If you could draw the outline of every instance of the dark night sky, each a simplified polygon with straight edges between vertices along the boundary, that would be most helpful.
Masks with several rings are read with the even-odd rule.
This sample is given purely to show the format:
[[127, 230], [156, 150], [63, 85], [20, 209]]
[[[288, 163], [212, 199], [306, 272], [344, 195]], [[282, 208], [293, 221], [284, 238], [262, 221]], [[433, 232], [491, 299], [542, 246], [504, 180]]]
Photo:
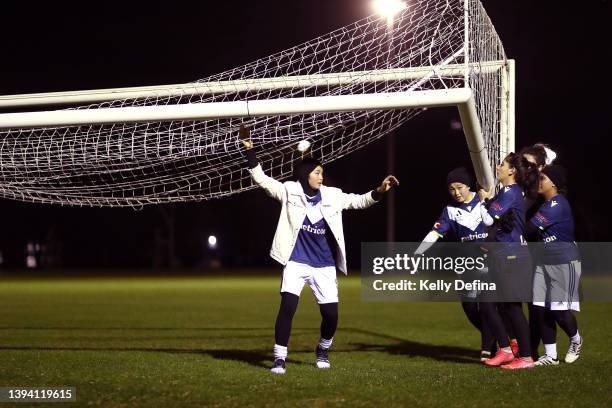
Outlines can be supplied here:
[[[49, 2], [3, 1], [1, 36], [3, 40], [0, 94], [6, 94], [162, 84], [189, 82], [253, 60], [319, 36], [370, 14], [370, 0], [318, 0], [296, 1], [263, 0], [255, 1], [145, 2]], [[607, 154], [602, 151], [604, 137], [611, 137], [608, 73], [602, 69], [602, 55], [609, 50], [610, 2], [605, 0], [583, 1], [571, 7], [562, 2], [523, 0], [484, 0], [485, 5], [510, 57], [517, 61], [517, 147], [541, 141], [551, 144], [570, 173], [570, 197], [576, 217], [579, 241], [610, 241], [610, 213], [601, 203], [606, 191]], [[30, 239], [61, 241], [65, 266], [112, 267], [151, 266], [154, 230], [163, 226], [160, 208], [148, 207], [143, 210], [70, 208], [0, 200], [0, 247], [9, 266], [21, 266], [25, 243]], [[450, 129], [450, 121], [459, 117], [456, 109], [429, 110], [396, 131], [398, 178], [396, 240], [417, 241], [424, 236], [446, 203], [445, 174], [453, 167], [470, 163], [462, 133]], [[206, 237], [211, 233], [218, 235], [227, 265], [275, 265], [267, 256], [279, 210], [278, 205], [258, 190], [232, 197], [196, 204], [175, 205], [176, 251], [183, 266], [195, 266], [202, 255]], [[327, 182], [349, 192], [366, 192], [386, 174], [385, 145], [383, 140], [326, 167]], [[385, 207], [381, 205], [366, 211], [345, 213], [344, 219], [350, 267], [358, 267], [360, 241], [385, 241]]]

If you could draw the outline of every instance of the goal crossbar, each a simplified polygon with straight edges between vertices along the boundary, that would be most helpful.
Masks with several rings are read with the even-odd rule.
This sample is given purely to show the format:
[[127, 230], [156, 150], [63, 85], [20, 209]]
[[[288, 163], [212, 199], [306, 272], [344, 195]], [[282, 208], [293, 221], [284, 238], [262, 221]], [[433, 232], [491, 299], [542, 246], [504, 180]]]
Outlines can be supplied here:
[[[209, 95], [232, 92], [234, 93], [310, 87], [327, 86], [422, 79], [430, 76], [459, 77], [466, 75], [466, 64], [446, 64], [448, 65], [359, 71], [252, 79], [223, 81], [199, 82], [169, 85], [74, 91], [10, 95], [0, 96], [0, 109], [58, 105], [65, 105], [106, 102], [114, 100], [199, 95]], [[503, 68], [507, 62], [502, 60], [473, 63], [468, 64], [467, 68], [470, 72], [479, 73], [493, 73]]]
[[353, 95], [326, 96], [245, 101], [202, 103], [137, 107], [105, 108], [82, 110], [69, 110], [0, 114], [0, 129], [39, 127], [77, 126], [122, 123], [165, 121], [183, 121], [287, 115], [377, 110], [419, 108], [447, 106], [458, 106], [469, 150], [479, 184], [487, 188], [491, 187], [494, 181], [479, 122], [472, 93], [468, 87], [456, 89], [401, 92]]
[[0, 114], [0, 129], [101, 125], [105, 124], [177, 121], [199, 121], [217, 119], [306, 114], [319, 113], [413, 108], [457, 105], [465, 102], [471, 97], [471, 90], [467, 88], [455, 89], [347, 95], [286, 98], [224, 102], [206, 102], [171, 105], [87, 109], [79, 110], [63, 110], [10, 113]]
[[[168, 105], [117, 107], [68, 110], [55, 110], [9, 113], [0, 113], [0, 131], [9, 129], [48, 128], [113, 124], [179, 121], [201, 121], [218, 119], [378, 110], [458, 106], [468, 147], [478, 181], [481, 186], [488, 187], [493, 186], [494, 180], [477, 114], [472, 90], [466, 87], [437, 90], [413, 91], [412, 87], [402, 92], [249, 100], [221, 102], [202, 102]], [[502, 72], [502, 77], [507, 78], [506, 70], [510, 69], [511, 76], [509, 81], [513, 82], [513, 61], [506, 59], [465, 64], [447, 64], [432, 66], [373, 70], [236, 80], [200, 82], [170, 85], [14, 95], [0, 96], [0, 109], [21, 108], [106, 102], [127, 99], [179, 97], [197, 95], [206, 95], [329, 86], [336, 86], [396, 81], [425, 80], [434, 76], [461, 77], [468, 73], [483, 74]], [[514, 145], [513, 128], [501, 130], [509, 138], [505, 144], [509, 146]], [[513, 118], [513, 103], [502, 103], [502, 110], [509, 106], [508, 114]]]

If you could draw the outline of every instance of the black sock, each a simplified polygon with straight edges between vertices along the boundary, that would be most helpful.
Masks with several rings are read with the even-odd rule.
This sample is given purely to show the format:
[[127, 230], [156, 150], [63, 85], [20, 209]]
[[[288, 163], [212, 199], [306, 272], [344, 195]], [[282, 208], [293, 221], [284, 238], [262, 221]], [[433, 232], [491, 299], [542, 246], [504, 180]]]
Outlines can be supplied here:
[[275, 327], [275, 343], [281, 346], [287, 347], [291, 330], [292, 320], [296, 311], [299, 300], [299, 297], [293, 294], [286, 292], [281, 292], [281, 303], [277, 317]]
[[490, 351], [491, 355], [495, 354], [497, 350], [497, 344], [495, 336], [490, 326], [490, 325], [486, 319], [481, 319], [481, 351]]
[[477, 302], [462, 302], [462, 307], [466, 316], [472, 325], [480, 331], [482, 327], [481, 319], [479, 311]]
[[319, 304], [322, 319], [321, 326], [320, 330], [321, 338], [328, 340], [332, 339], [336, 331], [338, 322], [338, 303], [329, 303], [325, 304]]
[[486, 321], [486, 325], [490, 328], [491, 332], [501, 348], [509, 347], [510, 345], [507, 333], [502, 318], [499, 313], [497, 303], [491, 302], [482, 302], [479, 304], [479, 308], [481, 315], [481, 320], [482, 322]]
[[[544, 318], [544, 312], [546, 309], [542, 307], [533, 305], [534, 304], [530, 303], [528, 305], [529, 319], [530, 345], [533, 359], [536, 360], [539, 358], [538, 349], [541, 341], [543, 337], [542, 330], [542, 321], [540, 320]], [[543, 311], [537, 309], [545, 309]], [[547, 344], [553, 344], [551, 343], [544, 343]]]
[[516, 335], [514, 330], [512, 326], [510, 317], [508, 315], [508, 311], [503, 307], [498, 307], [499, 313], [502, 319], [504, 326], [506, 334], [510, 339], [516, 339]]
[[570, 338], [576, 335], [578, 331], [577, 320], [573, 313], [569, 310], [554, 310], [556, 311], [551, 311], [553, 315], [555, 320], [566, 334]]
[[505, 309], [505, 313], [510, 322], [517, 340], [519, 348], [519, 355], [524, 358], [531, 357], [530, 339], [529, 332], [529, 325], [522, 309], [522, 304], [519, 302], [506, 302], [501, 305]]
[[538, 306], [534, 306], [533, 311], [537, 316], [541, 330], [542, 340], [544, 344], [556, 344], [556, 323], [553, 315], [551, 311], [547, 308]]

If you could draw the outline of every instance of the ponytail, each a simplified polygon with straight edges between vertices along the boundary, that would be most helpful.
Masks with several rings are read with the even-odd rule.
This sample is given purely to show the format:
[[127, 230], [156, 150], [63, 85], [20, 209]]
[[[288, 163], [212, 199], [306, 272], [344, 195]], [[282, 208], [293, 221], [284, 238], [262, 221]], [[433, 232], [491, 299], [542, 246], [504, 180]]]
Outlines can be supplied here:
[[541, 168], [541, 167], [552, 164], [555, 159], [556, 159], [557, 155], [547, 144], [541, 143], [536, 143], [536, 144], [522, 148], [519, 153], [521, 156], [528, 155], [533, 156], [536, 162], [537, 166]]
[[510, 165], [510, 166], [516, 170], [515, 179], [516, 183], [520, 185], [526, 197], [532, 199], [536, 199], [539, 183], [539, 172], [537, 164], [528, 161], [522, 154], [510, 153], [505, 159]]

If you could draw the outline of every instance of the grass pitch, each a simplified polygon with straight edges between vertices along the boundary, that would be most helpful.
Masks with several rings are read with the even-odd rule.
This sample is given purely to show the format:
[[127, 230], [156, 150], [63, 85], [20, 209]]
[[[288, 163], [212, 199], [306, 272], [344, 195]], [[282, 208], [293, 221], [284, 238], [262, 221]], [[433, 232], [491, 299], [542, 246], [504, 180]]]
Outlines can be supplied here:
[[[331, 370], [317, 370], [314, 366], [314, 352], [320, 320], [316, 303], [308, 288], [304, 288], [289, 346], [288, 369], [284, 376], [270, 374], [274, 321], [279, 302], [279, 277], [53, 279], [0, 280], [0, 386], [77, 386], [77, 402], [64, 404], [70, 406], [155, 407], [202, 406], [443, 406], [612, 406], [611, 303], [585, 303], [578, 319], [585, 342], [584, 354], [576, 363], [512, 372], [482, 366], [478, 360], [479, 336], [463, 315], [459, 303], [362, 303], [359, 278], [340, 279], [340, 325], [330, 354]], [[559, 330], [559, 354], [562, 359], [569, 343]]]

